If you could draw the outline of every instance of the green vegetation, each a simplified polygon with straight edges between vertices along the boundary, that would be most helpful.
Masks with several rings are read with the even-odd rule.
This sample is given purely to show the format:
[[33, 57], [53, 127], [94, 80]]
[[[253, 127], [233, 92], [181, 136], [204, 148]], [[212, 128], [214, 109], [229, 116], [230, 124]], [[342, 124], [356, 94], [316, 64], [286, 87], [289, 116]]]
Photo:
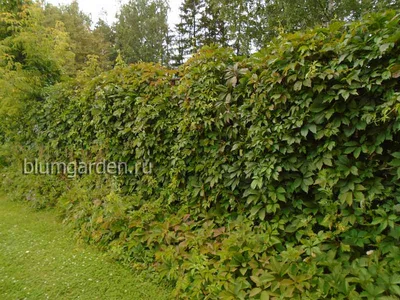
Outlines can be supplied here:
[[[248, 57], [236, 56], [240, 51], [213, 46], [203, 48], [175, 71], [151, 62], [125, 65], [120, 54], [113, 69], [104, 72], [101, 60], [91, 55], [83, 68], [68, 68], [76, 65], [62, 25], [52, 29], [41, 22], [42, 11], [36, 6], [28, 6], [19, 12], [1, 18], [7, 36], [0, 44], [0, 81], [5, 88], [0, 93], [1, 141], [0, 156], [2, 188], [10, 198], [26, 201], [35, 208], [54, 207], [74, 230], [79, 240], [96, 245], [114, 258], [138, 270], [156, 271], [174, 286], [175, 297], [183, 299], [396, 299], [400, 296], [400, 85], [400, 15], [397, 10], [368, 15], [353, 23], [334, 22], [325, 28], [317, 28], [278, 36], [263, 49]], [[80, 174], [72, 179], [62, 174], [51, 176], [21, 176], [21, 162], [25, 159], [47, 162], [127, 162], [131, 171], [140, 162], [152, 162], [152, 172], [121, 176]], [[51, 42], [54, 36], [60, 44]]]
[[114, 35], [111, 31], [111, 29], [103, 20], [99, 20], [94, 29], [91, 31], [92, 21], [89, 16], [80, 11], [77, 1], [73, 1], [70, 5], [64, 5], [59, 7], [48, 4], [44, 7], [43, 25], [52, 28], [62, 26], [69, 37], [69, 48], [73, 51], [77, 69], [81, 69], [85, 64], [89, 55], [96, 55], [100, 60], [103, 67], [107, 69], [111, 67], [112, 61], [116, 56], [113, 43], [114, 41]]
[[188, 54], [192, 54], [205, 45], [217, 44], [223, 47], [232, 47], [237, 55], [247, 55], [268, 45], [272, 38], [283, 32], [292, 32], [306, 29], [311, 27], [330, 24], [332, 20], [341, 21], [351, 21], [358, 20], [367, 13], [387, 9], [400, 9], [400, 0], [365, 0], [361, 1], [349, 0], [267, 0], [263, 1], [257, 0], [183, 0], [180, 10], [181, 21], [176, 26], [174, 39], [172, 44], [175, 62], [179, 64]]
[[26, 206], [8, 200], [1, 196], [0, 201], [0, 298], [5, 300], [14, 299], [168, 299], [169, 290], [160, 288], [151, 283], [152, 279], [147, 278], [144, 274], [134, 274], [125, 267], [111, 261], [104, 255], [90, 247], [84, 245], [76, 246], [71, 233], [55, 217], [53, 212], [36, 212]]
[[132, 0], [123, 5], [118, 16], [118, 22], [115, 27], [116, 39], [116, 46], [121, 52], [128, 63], [143, 61], [148, 62], [161, 62], [168, 65], [167, 51], [168, 35], [168, 26], [167, 19], [168, 5], [165, 0]]

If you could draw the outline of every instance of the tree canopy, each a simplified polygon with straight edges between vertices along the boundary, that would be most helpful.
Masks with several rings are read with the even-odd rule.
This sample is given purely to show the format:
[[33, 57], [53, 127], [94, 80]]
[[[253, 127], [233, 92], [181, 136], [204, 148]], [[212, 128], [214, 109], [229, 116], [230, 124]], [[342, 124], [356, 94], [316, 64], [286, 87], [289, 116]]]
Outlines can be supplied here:
[[127, 63], [137, 62], [139, 61], [168, 63], [166, 59], [167, 55], [168, 25], [167, 21], [168, 5], [166, 1], [162, 0], [153, 0], [149, 1], [143, 0], [130, 0], [128, 3], [123, 5], [118, 15], [118, 21], [115, 26], [116, 44], [116, 48], [120, 50]]

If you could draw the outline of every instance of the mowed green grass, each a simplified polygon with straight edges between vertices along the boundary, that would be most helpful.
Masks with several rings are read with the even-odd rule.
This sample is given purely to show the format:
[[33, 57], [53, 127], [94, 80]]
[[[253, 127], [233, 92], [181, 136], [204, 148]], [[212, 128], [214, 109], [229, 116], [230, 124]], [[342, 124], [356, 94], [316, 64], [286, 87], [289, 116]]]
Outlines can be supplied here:
[[127, 268], [109, 259], [99, 251], [87, 245], [77, 245], [71, 234], [57, 219], [54, 212], [50, 211], [36, 212], [26, 205], [9, 201], [0, 195], [0, 300], [17, 299], [106, 299], [152, 299], [170, 299], [170, 291], [146, 280], [145, 275], [137, 275]]

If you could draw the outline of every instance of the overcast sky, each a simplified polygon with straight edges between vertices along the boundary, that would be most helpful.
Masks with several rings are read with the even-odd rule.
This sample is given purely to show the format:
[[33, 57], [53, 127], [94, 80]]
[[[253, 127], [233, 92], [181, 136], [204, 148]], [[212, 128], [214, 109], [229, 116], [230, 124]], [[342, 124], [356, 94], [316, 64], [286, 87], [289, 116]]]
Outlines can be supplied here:
[[[122, 2], [127, 4], [128, 0], [78, 0], [79, 5], [82, 11], [86, 13], [91, 15], [94, 23], [96, 23], [99, 18], [106, 20], [111, 25], [115, 20], [115, 15]], [[179, 7], [182, 1], [183, 0], [169, 0], [169, 4], [171, 9], [168, 16], [169, 20], [169, 24], [172, 26], [179, 22]], [[74, 0], [47, 0], [45, 1], [54, 5], [63, 4], [69, 4]]]

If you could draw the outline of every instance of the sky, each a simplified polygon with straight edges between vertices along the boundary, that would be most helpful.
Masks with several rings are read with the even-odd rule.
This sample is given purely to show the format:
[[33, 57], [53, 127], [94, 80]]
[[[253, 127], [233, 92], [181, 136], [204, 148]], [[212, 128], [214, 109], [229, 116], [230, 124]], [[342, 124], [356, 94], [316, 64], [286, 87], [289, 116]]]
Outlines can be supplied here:
[[[106, 23], [112, 24], [115, 20], [115, 16], [118, 11], [120, 5], [128, 2], [128, 0], [78, 0], [79, 5], [82, 11], [92, 16], [92, 19], [95, 24], [100, 17], [108, 22]], [[181, 4], [182, 0], [169, 0], [170, 10], [168, 18], [169, 18], [169, 23], [171, 27], [179, 22], [179, 8]], [[54, 5], [63, 4], [70, 4], [74, 0], [46, 0], [46, 2]]]

